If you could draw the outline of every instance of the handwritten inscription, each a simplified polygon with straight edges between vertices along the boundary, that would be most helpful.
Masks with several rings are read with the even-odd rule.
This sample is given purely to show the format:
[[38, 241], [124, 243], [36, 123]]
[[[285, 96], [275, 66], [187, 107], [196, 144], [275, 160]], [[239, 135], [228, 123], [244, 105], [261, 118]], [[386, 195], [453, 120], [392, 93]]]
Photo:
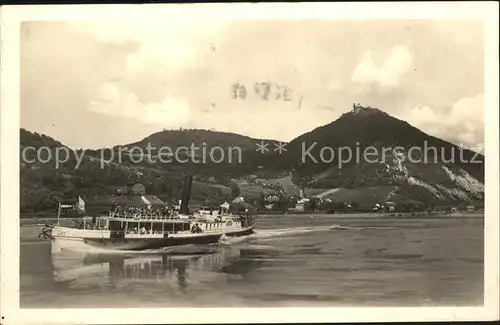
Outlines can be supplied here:
[[[290, 101], [292, 100], [291, 91], [290, 87], [285, 86], [274, 83], [268, 82], [256, 82], [253, 86], [253, 90], [255, 94], [263, 100], [275, 100]], [[246, 100], [248, 93], [247, 88], [244, 84], [236, 83], [231, 86], [231, 95], [233, 99], [237, 99]]]
[[235, 99], [241, 99], [245, 100], [247, 96], [247, 91], [245, 86], [239, 83], [235, 83], [237, 84], [232, 85], [231, 92], [232, 98]]

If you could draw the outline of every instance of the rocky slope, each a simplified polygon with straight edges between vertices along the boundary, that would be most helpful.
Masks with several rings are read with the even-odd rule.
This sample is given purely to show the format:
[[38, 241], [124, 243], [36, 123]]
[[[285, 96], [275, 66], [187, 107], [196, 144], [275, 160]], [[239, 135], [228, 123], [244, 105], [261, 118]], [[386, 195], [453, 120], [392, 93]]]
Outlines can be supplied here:
[[395, 118], [377, 109], [360, 107], [356, 110], [344, 114], [338, 119], [329, 124], [318, 128], [295, 139], [288, 144], [288, 151], [282, 163], [289, 163], [288, 168], [294, 169], [295, 173], [310, 186], [324, 188], [355, 188], [373, 186], [394, 185], [394, 191], [391, 195], [403, 195], [409, 198], [428, 203], [438, 203], [466, 200], [482, 200], [484, 195], [484, 156], [462, 148], [424, 133], [406, 122]]

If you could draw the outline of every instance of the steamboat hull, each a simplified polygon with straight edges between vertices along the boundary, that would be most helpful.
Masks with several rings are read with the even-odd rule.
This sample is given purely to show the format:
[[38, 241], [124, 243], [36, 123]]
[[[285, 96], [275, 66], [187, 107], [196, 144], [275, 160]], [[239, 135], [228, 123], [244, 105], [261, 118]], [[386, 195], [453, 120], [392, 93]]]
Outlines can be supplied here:
[[236, 229], [230, 231], [213, 233], [185, 234], [179, 234], [165, 235], [159, 238], [144, 238], [148, 236], [132, 238], [105, 238], [69, 236], [53, 236], [51, 247], [52, 253], [63, 250], [80, 251], [133, 251], [152, 250], [183, 245], [198, 244], [206, 244], [217, 243], [223, 235], [235, 237], [250, 235], [254, 232], [254, 225], [246, 228]]

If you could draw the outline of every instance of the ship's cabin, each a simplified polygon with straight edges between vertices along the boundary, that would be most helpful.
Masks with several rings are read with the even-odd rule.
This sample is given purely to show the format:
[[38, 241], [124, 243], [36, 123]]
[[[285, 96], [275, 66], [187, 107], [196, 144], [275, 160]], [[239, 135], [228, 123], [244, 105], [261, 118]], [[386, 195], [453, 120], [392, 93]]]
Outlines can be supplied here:
[[201, 206], [198, 211], [199, 214], [213, 214], [214, 210], [207, 206]]
[[190, 218], [165, 219], [143, 218], [126, 218], [118, 217], [102, 216], [100, 217], [84, 217], [82, 223], [77, 227], [81, 229], [110, 231], [113, 237], [121, 237], [127, 235], [153, 235], [162, 236], [166, 234], [187, 233], [197, 233], [219, 231], [224, 228], [241, 227], [249, 227], [253, 222], [252, 218], [248, 216], [240, 216], [213, 219], [204, 217]]
[[207, 206], [201, 206], [195, 214], [196, 215], [201, 217], [214, 218], [220, 218], [224, 216], [229, 216], [230, 214], [225, 209], [221, 207], [219, 208], [214, 208]]
[[104, 230], [114, 232], [121, 232], [125, 234], [167, 234], [183, 232], [190, 232], [192, 227], [192, 221], [188, 219], [163, 219], [137, 218], [97, 217], [85, 217], [82, 224], [80, 225], [82, 229]]

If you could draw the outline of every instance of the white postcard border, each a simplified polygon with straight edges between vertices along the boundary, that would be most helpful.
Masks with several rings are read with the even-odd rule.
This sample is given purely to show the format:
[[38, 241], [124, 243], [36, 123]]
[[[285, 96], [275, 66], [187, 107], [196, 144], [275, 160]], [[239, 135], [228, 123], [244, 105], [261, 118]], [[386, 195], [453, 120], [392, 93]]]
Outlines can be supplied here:
[[[494, 320], [499, 318], [499, 266], [499, 198], [498, 129], [499, 122], [498, 74], [498, 2], [431, 2], [407, 3], [362, 3], [236, 4], [140, 5], [17, 6], [1, 8], [1, 140], [0, 153], [1, 189], [0, 194], [1, 224], [1, 308], [2, 324], [63, 324], [74, 323], [99, 324], [109, 323], [122, 324], [155, 323], [230, 323], [321, 322], [422, 321]], [[485, 96], [486, 100], [485, 121], [486, 185], [485, 234], [485, 305], [481, 307], [458, 307], [370, 308], [353, 307], [279, 308], [175, 308], [175, 312], [168, 308], [144, 309], [19, 309], [19, 78], [19, 34], [21, 21], [44, 20], [120, 20], [141, 19], [145, 17], [149, 19], [180, 19], [301, 19], [477, 19], [485, 22]]]

